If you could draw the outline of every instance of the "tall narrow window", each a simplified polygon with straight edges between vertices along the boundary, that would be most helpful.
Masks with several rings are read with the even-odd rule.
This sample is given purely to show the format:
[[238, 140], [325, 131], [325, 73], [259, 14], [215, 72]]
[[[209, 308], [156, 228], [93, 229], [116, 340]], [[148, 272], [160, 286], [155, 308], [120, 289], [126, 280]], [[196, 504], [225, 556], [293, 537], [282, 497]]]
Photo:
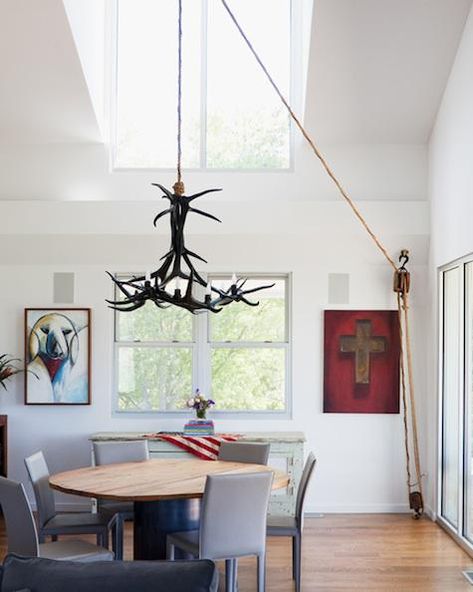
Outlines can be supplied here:
[[465, 350], [465, 420], [464, 424], [465, 432], [466, 453], [465, 464], [466, 477], [465, 488], [465, 516], [464, 523], [465, 535], [469, 542], [473, 544], [473, 262], [468, 262], [465, 267]]
[[441, 396], [439, 433], [440, 453], [439, 505], [438, 510], [439, 520], [450, 533], [473, 551], [473, 343], [473, 254], [445, 266], [441, 271], [440, 344], [440, 390]]
[[[245, 45], [240, 35], [219, 2], [209, 2], [208, 46], [207, 143], [207, 167], [212, 168], [234, 168], [238, 169], [257, 168], [288, 168], [290, 156], [289, 121], [287, 112]], [[254, 42], [263, 60], [287, 97], [290, 91], [291, 6], [288, 0], [238, 0], [232, 3], [245, 30]]]
[[[287, 281], [283, 278], [255, 278], [248, 281], [248, 287], [260, 285], [265, 282], [274, 283], [274, 287], [257, 295], [261, 304], [257, 307], [229, 306], [220, 313], [209, 317], [209, 340], [211, 351], [211, 373], [212, 397], [218, 398], [220, 408], [225, 410], [244, 411], [251, 409], [257, 411], [283, 411], [286, 406], [286, 397], [289, 341], [287, 315]], [[227, 285], [230, 277], [217, 277], [213, 283]]]
[[459, 428], [460, 372], [460, 310], [461, 304], [459, 300], [460, 288], [460, 268], [456, 267], [444, 273], [443, 302], [443, 382], [442, 386], [443, 396], [442, 406], [443, 410], [443, 447], [442, 502], [442, 515], [454, 526], [458, 526], [459, 462]]
[[[117, 17], [116, 104], [114, 165], [118, 168], [174, 168], [176, 164], [177, 142], [176, 136], [177, 40], [176, 32], [178, 15], [176, 0], [118, 0]], [[184, 0], [184, 10], [186, 14], [186, 42], [183, 47], [183, 60], [185, 64], [185, 75], [183, 81], [183, 162], [185, 167], [196, 168], [200, 166], [201, 22], [201, 5], [199, 0]]]
[[[185, 168], [220, 169], [287, 169], [290, 165], [290, 130], [289, 117], [220, 2], [216, 0], [183, 0], [183, 163]], [[115, 168], [171, 168], [175, 167], [176, 151], [177, 29], [177, 0], [117, 0], [114, 164]], [[291, 66], [296, 45], [300, 42], [301, 35], [294, 36], [295, 13], [302, 10], [302, 0], [233, 0], [230, 5], [285, 96], [292, 99], [294, 86]]]
[[117, 411], [168, 411], [182, 408], [186, 396], [192, 392], [193, 370], [193, 362], [195, 345], [192, 316], [187, 311], [174, 307], [164, 310], [159, 309], [149, 302], [144, 307], [132, 313], [116, 313], [116, 330]]

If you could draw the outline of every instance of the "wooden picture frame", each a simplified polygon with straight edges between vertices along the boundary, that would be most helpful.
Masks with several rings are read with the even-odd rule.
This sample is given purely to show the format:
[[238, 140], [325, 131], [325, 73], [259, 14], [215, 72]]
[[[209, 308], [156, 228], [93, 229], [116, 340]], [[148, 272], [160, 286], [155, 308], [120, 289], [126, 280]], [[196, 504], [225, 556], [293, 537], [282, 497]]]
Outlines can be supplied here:
[[24, 401], [25, 405], [91, 405], [91, 308], [44, 308], [26, 308], [24, 314], [25, 340], [25, 380]]

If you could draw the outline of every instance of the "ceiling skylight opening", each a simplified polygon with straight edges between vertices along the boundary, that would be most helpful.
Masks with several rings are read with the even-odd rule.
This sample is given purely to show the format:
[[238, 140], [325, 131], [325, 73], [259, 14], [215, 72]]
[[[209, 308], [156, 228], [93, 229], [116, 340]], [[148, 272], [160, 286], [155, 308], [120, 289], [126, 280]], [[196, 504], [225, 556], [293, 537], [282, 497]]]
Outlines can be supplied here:
[[[292, 167], [291, 126], [287, 112], [265, 78], [219, 0], [183, 0], [183, 131], [183, 165], [185, 169], [203, 170], [286, 170]], [[178, 5], [177, 0], [117, 0], [116, 64], [114, 98], [113, 169], [173, 169], [176, 164], [177, 29]], [[300, 59], [302, 39], [300, 32], [301, 12], [304, 0], [232, 0], [231, 5], [246, 32], [282, 91], [296, 106], [302, 104]]]

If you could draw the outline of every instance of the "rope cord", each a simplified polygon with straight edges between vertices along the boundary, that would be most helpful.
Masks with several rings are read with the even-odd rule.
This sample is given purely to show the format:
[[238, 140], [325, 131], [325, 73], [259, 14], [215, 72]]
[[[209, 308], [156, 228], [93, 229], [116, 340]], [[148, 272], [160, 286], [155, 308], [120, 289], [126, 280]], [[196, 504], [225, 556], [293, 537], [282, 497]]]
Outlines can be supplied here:
[[402, 324], [402, 311], [401, 294], [397, 291], [398, 320], [399, 326], [399, 332], [401, 349], [400, 362], [401, 390], [402, 394], [403, 410], [404, 439], [404, 443], [406, 459], [406, 467], [408, 492], [410, 492], [412, 483], [410, 468], [409, 436], [408, 416], [407, 388], [406, 383], [405, 368], [402, 343], [403, 345], [404, 335]]
[[179, 0], [178, 5], [178, 72], [177, 95], [177, 181], [180, 185], [182, 177], [181, 169], [182, 157], [182, 100], [182, 39], [183, 35], [182, 30], [182, 0]]
[[393, 269], [397, 270], [396, 264], [383, 245], [371, 228], [330, 167], [328, 163], [297, 116], [287, 100], [277, 85], [247, 36], [230, 8], [225, 0], [221, 0], [222, 4], [250, 50], [271, 85], [277, 94], [305, 139], [308, 143], [319, 160], [328, 175], [332, 180], [343, 198], [350, 207], [376, 245]]
[[[412, 362], [412, 355], [410, 342], [409, 321], [408, 286], [404, 284], [403, 289], [397, 294], [398, 302], [400, 341], [400, 361], [402, 394], [404, 410], [403, 420], [404, 424], [404, 442], [406, 457], [407, 479], [409, 494], [413, 485], [418, 485], [421, 498], [422, 498], [422, 490], [420, 461], [417, 424]], [[226, 0], [220, 0], [232, 21], [272, 87], [287, 110], [291, 118], [294, 122], [329, 176], [333, 181], [341, 196], [349, 206], [377, 247], [394, 270], [398, 273], [398, 268], [395, 262], [367, 222], [332, 170], [326, 159], [316, 145], [274, 80], [230, 8]], [[409, 450], [409, 424], [408, 417], [410, 408], [411, 414], [413, 447], [414, 451], [414, 461], [417, 483], [412, 483], [410, 467], [411, 460]], [[407, 361], [407, 371], [408, 389], [406, 382], [406, 359]]]
[[[415, 391], [414, 390], [412, 357], [409, 322], [409, 299], [408, 294], [405, 290], [402, 294], [402, 300], [404, 316], [405, 338], [407, 362], [407, 372], [409, 383], [409, 388], [411, 411], [412, 434], [414, 453], [414, 460], [418, 489], [422, 496], [422, 476], [420, 461], [420, 455], [418, 443], [418, 433], [416, 413]], [[403, 355], [403, 351], [401, 348], [401, 355]]]

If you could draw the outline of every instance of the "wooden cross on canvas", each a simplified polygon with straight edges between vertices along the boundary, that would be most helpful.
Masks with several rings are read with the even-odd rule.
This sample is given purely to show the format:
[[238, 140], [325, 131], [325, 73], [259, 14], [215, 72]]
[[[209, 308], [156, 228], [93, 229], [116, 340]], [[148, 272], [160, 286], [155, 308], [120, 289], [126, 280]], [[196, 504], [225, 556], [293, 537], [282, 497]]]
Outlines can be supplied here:
[[355, 384], [370, 384], [370, 358], [371, 354], [377, 354], [386, 352], [386, 338], [381, 336], [372, 336], [372, 326], [370, 320], [356, 320], [356, 335], [345, 335], [340, 337], [340, 351], [343, 353], [350, 353], [355, 355]]

